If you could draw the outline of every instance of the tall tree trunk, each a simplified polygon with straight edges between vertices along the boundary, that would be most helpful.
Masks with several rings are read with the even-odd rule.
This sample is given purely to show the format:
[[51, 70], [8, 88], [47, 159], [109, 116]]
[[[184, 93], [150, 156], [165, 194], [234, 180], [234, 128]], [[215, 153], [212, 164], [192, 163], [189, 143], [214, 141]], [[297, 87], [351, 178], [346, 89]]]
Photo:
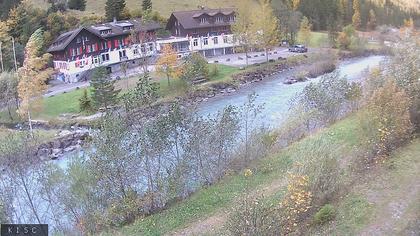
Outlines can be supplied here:
[[250, 65], [248, 63], [248, 50], [246, 47], [245, 51], [246, 61], [246, 66]]
[[265, 48], [266, 60], [267, 64], [269, 60], [268, 54], [268, 50], [269, 49]]
[[170, 86], [170, 80], [168, 72], [167, 75], [166, 73], [167, 77], [168, 86]]
[[40, 218], [39, 218], [37, 210], [36, 210], [34, 205], [33, 200], [29, 192], [29, 189], [27, 188], [26, 181], [25, 182], [23, 175], [22, 177], [22, 173], [19, 173], [19, 176], [22, 182], [26, 196], [27, 196], [31, 209], [34, 214], [36, 219], [37, 219], [38, 224], [42, 224]]
[[28, 112], [28, 120], [29, 124], [30, 132], [32, 139], [34, 137], [32, 123], [30, 112], [29, 108], [27, 114]]
[[8, 114], [9, 116], [11, 121], [13, 121], [13, 116], [12, 116], [10, 107], [8, 104], [7, 108], [8, 110]]

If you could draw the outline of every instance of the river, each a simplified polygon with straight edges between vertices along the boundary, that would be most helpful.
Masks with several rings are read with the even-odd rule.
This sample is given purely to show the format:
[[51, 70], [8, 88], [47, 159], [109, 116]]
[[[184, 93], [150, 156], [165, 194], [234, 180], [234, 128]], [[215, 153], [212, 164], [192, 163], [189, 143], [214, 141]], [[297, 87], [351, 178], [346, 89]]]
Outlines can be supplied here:
[[[199, 113], [203, 115], [209, 115], [214, 114], [228, 105], [240, 106], [246, 102], [249, 94], [256, 93], [257, 95], [256, 104], [265, 106], [261, 113], [261, 117], [259, 125], [263, 124], [272, 128], [277, 128], [285, 117], [290, 107], [289, 104], [290, 99], [297, 93], [303, 90], [305, 86], [312, 82], [317, 82], [321, 77], [311, 79], [305, 82], [301, 82], [289, 85], [283, 83], [294, 71], [289, 71], [275, 75], [260, 82], [249, 84], [232, 94], [212, 98], [200, 104], [199, 109]], [[370, 56], [368, 57], [348, 60], [340, 62], [337, 70], [339, 70], [341, 76], [345, 76], [350, 81], [360, 80], [363, 72], [368, 69], [378, 66], [381, 61], [386, 58], [383, 56]]]
[[[303, 90], [305, 86], [312, 82], [318, 82], [322, 76], [310, 80], [289, 85], [282, 83], [296, 71], [291, 70], [270, 77], [256, 83], [248, 84], [243, 87], [236, 92], [221, 96], [217, 96], [201, 103], [198, 107], [199, 114], [205, 116], [215, 114], [226, 106], [231, 105], [238, 107], [246, 103], [249, 95], [255, 93], [258, 95], [256, 102], [257, 105], [263, 105], [263, 109], [259, 115], [259, 119], [253, 125], [258, 126], [264, 125], [269, 128], [274, 128], [278, 127], [286, 116], [290, 108], [289, 103], [290, 99], [297, 93]], [[367, 57], [347, 60], [340, 62], [337, 69], [341, 76], [345, 76], [348, 80], [353, 81], [360, 80], [363, 72], [379, 65], [386, 57], [384, 56], [371, 56]], [[70, 159], [76, 155], [65, 155], [53, 162], [64, 168], [68, 165]]]

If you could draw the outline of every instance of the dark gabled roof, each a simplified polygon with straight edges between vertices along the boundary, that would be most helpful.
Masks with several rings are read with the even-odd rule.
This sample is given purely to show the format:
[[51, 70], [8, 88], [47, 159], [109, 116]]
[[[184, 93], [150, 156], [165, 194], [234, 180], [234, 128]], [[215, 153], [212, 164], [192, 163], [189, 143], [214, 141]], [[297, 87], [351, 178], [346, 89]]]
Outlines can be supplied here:
[[220, 14], [227, 16], [232, 14], [235, 12], [235, 8], [230, 8], [212, 9], [205, 8], [205, 9], [194, 10], [173, 12], [165, 29], [169, 29], [171, 22], [171, 18], [175, 18], [181, 24], [184, 29], [190, 29], [201, 28], [211, 26], [226, 26], [232, 24], [229, 22], [214, 22], [200, 23], [199, 17], [204, 15], [213, 16]]
[[[82, 30], [86, 30], [104, 40], [115, 36], [126, 35], [130, 34], [132, 30], [124, 30], [124, 26], [125, 27], [133, 26], [134, 30], [139, 32], [157, 30], [162, 28], [159, 23], [153, 21], [147, 22], [142, 21], [139, 19], [132, 19], [134, 20], [129, 20], [110, 22], [94, 25], [82, 27], [62, 34], [56, 38], [46, 52], [52, 52], [61, 51], [65, 49], [70, 43]], [[102, 35], [101, 32], [102, 30], [106, 30], [110, 28], [111, 33], [106, 34]]]
[[82, 27], [79, 28], [62, 34], [60, 36], [56, 38], [47, 50], [47, 52], [51, 52], [60, 51], [64, 50], [67, 45], [83, 30], [87, 30], [86, 28]]

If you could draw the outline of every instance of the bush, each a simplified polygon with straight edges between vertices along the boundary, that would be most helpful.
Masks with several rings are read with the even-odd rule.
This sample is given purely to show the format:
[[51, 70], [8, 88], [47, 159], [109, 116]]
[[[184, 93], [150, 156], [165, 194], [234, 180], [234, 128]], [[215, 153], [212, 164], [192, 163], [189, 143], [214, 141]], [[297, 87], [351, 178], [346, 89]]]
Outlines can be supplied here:
[[219, 69], [217, 64], [214, 64], [211, 69], [209, 76], [212, 78], [213, 77], [217, 77], [215, 76], [219, 75]]
[[399, 88], [393, 79], [387, 79], [384, 85], [375, 91], [368, 100], [367, 109], [361, 118], [362, 124], [368, 138], [368, 142], [372, 145], [372, 155], [368, 161], [376, 161], [387, 156], [393, 150], [398, 147], [409, 138], [413, 128], [410, 119], [410, 115], [409, 111], [410, 107], [410, 100], [405, 91]]
[[294, 76], [294, 78], [298, 81], [305, 81], [308, 79], [306, 79], [308, 75], [308, 72], [306, 71], [301, 71], [297, 72]]
[[316, 63], [311, 66], [307, 74], [308, 77], [310, 78], [314, 78], [324, 74], [333, 72], [336, 69], [335, 60], [331, 59], [333, 60], [325, 60]]
[[279, 217], [276, 216], [277, 210], [274, 206], [266, 204], [262, 201], [263, 197], [254, 198], [247, 196], [240, 201], [236, 206], [233, 213], [229, 218], [226, 224], [226, 227], [231, 234], [232, 235], [280, 235], [281, 229], [279, 220], [278, 222]]
[[191, 55], [187, 57], [182, 70], [183, 72], [180, 78], [186, 81], [191, 82], [196, 79], [202, 77], [204, 77], [204, 79], [208, 79], [209, 75], [209, 68], [207, 60], [199, 53], [192, 53]]
[[331, 220], [335, 217], [336, 212], [334, 208], [331, 204], [326, 204], [315, 214], [314, 219], [314, 223], [317, 224], [323, 224]]

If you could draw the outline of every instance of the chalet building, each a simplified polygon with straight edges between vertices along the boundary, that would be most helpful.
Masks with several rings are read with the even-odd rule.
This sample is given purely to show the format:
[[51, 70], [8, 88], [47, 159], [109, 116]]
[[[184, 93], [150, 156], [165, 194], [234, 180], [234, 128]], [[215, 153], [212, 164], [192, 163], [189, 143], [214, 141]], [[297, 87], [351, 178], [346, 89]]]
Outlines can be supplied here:
[[166, 27], [167, 30], [171, 32], [172, 37], [166, 39], [158, 40], [157, 48], [160, 50], [162, 45], [167, 44], [171, 44], [173, 48], [177, 51], [179, 56], [185, 55], [191, 52], [199, 52], [208, 57], [229, 54], [233, 53], [234, 43], [234, 39], [231, 30], [231, 26], [235, 19], [235, 12], [233, 8], [210, 9], [206, 8], [203, 8], [196, 10], [173, 12], [168, 20]]
[[145, 58], [156, 55], [156, 30], [161, 28], [159, 24], [155, 22], [150, 22], [146, 23], [139, 20], [114, 21], [112, 22], [83, 27], [61, 34], [52, 44], [47, 51], [53, 55], [54, 68], [59, 71], [58, 78], [66, 82], [76, 82], [85, 79], [89, 71], [95, 67], [106, 66], [109, 72], [112, 72], [120, 69], [120, 63], [124, 61], [129, 61], [130, 63], [137, 64]]

